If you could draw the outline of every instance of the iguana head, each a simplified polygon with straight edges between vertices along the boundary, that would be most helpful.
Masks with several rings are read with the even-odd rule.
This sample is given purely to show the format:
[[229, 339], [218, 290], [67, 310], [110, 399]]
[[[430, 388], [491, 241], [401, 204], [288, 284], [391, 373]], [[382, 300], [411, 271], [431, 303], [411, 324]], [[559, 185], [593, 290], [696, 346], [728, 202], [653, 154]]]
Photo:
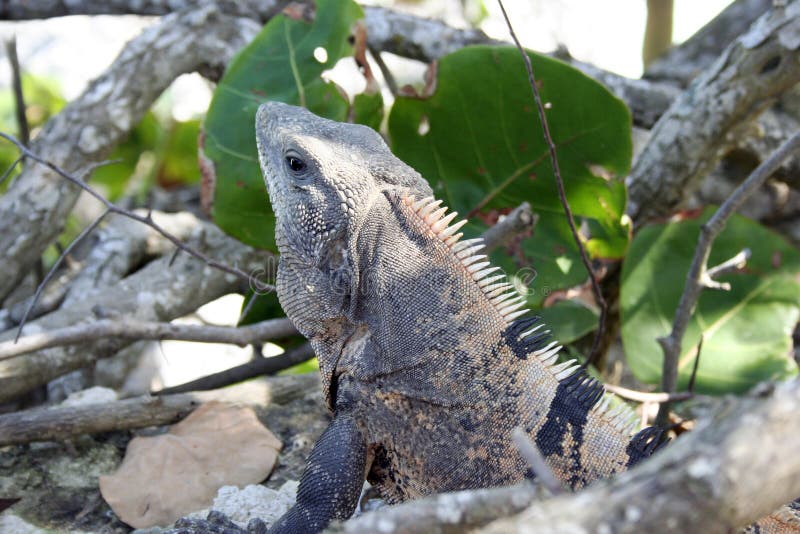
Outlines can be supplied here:
[[404, 187], [423, 195], [430, 195], [430, 188], [421, 176], [394, 156], [378, 133], [366, 126], [337, 122], [321, 118], [302, 108], [276, 102], [268, 102], [259, 107], [256, 118], [256, 135], [260, 162], [277, 222], [276, 226], [282, 253], [289, 251], [302, 260], [316, 265], [332, 242], [347, 240], [369, 209], [370, 199], [387, 187]]

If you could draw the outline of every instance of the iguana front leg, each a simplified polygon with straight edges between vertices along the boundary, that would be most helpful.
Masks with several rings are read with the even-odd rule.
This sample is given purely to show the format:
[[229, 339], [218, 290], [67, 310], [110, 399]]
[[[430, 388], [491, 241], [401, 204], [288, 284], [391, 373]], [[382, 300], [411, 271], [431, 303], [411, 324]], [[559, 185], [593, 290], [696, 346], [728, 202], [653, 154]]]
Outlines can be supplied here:
[[347, 414], [337, 414], [315, 445], [310, 456], [305, 470], [300, 480], [295, 507], [291, 509], [272, 526], [269, 533], [297, 533], [318, 532], [322, 530], [334, 519], [343, 520], [348, 519], [355, 509], [364, 482], [367, 457], [367, 449], [366, 440], [353, 417]]

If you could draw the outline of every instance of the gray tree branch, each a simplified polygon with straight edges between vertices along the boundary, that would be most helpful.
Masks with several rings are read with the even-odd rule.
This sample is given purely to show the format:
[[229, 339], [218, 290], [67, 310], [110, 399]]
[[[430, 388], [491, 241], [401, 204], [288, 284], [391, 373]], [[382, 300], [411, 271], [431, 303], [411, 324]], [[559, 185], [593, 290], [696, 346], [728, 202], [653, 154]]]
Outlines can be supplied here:
[[714, 63], [730, 43], [746, 30], [773, 5], [773, 0], [738, 0], [732, 3], [717, 16], [686, 41], [672, 48], [649, 65], [646, 69], [643, 77], [651, 80], [673, 82], [685, 87], [699, 74]]
[[[667, 393], [673, 393], [677, 386], [679, 360], [685, 333], [701, 293], [706, 287], [714, 287], [713, 274], [707, 264], [713, 243], [718, 235], [724, 228], [729, 218], [742, 204], [746, 199], [770, 177], [786, 158], [800, 151], [800, 132], [798, 132], [777, 151], [754, 171], [701, 228], [691, 265], [669, 335], [658, 339], [663, 351], [662, 390]], [[657, 418], [657, 423], [663, 426], [667, 424], [670, 403], [662, 403]], [[741, 263], [742, 259], [737, 257], [715, 268], [717, 273], [725, 269], [727, 264]]]
[[[171, 256], [157, 259], [114, 285], [113, 291], [93, 293], [79, 303], [52, 313], [26, 325], [22, 334], [27, 335], [50, 331], [95, 321], [97, 316], [115, 317], [122, 316], [135, 320], [165, 322], [190, 313], [203, 304], [229, 293], [240, 291], [241, 283], [238, 277], [213, 268], [181, 252], [173, 262]], [[4, 402], [68, 372], [85, 367], [99, 359], [111, 356], [132, 341], [128, 339], [102, 338], [64, 347], [56, 347], [33, 352], [22, 358], [0, 361], [0, 402]], [[194, 230], [187, 243], [203, 253], [219, 260], [236, 258], [241, 269], [248, 272], [261, 268], [270, 257], [269, 253], [255, 250], [225, 235], [211, 223], [196, 221]], [[0, 335], [0, 340], [7, 340], [13, 337], [12, 331]]]
[[159, 425], [171, 424], [183, 418], [204, 402], [221, 401], [263, 408], [271, 404], [283, 404], [319, 387], [319, 377], [315, 374], [310, 373], [303, 375], [291, 375], [256, 379], [219, 390], [183, 393], [159, 396], [144, 396], [107, 403], [30, 409], [0, 416], [0, 447], [13, 444], [28, 443], [34, 441], [60, 441], [82, 434], [134, 429]]
[[[32, 143], [32, 151], [69, 172], [78, 172], [105, 158], [119, 141], [136, 125], [162, 91], [180, 74], [197, 70], [210, 62], [222, 65], [258, 31], [258, 26], [250, 19], [227, 16], [211, 5], [168, 15], [128, 44], [109, 69], [89, 86], [84, 93], [48, 122]], [[5, 215], [0, 222], [0, 248], [4, 253], [0, 266], [0, 300], [6, 296], [39, 258], [44, 250], [60, 233], [80, 191], [76, 186], [65, 181], [51, 169], [41, 165], [30, 164], [0, 199], [0, 211]]]
[[668, 214], [678, 207], [716, 165], [724, 154], [736, 145], [738, 134], [778, 97], [800, 80], [800, 2], [792, 1], [784, 8], [773, 9], [757, 21], [750, 30], [734, 41], [712, 67], [699, 76], [658, 121], [646, 146], [634, 165], [628, 180], [630, 201], [628, 211], [638, 225]]
[[227, 343], [241, 346], [294, 335], [297, 331], [288, 319], [284, 318], [268, 320], [241, 327], [233, 327], [209, 325], [191, 325], [132, 320], [128, 318], [102, 319], [95, 322], [76, 325], [22, 337], [16, 342], [9, 340], [0, 343], [0, 361], [6, 360], [51, 347], [70, 345], [110, 337], [133, 340], [178, 340], [211, 343]]
[[[727, 533], [758, 520], [800, 495], [800, 434], [796, 430], [800, 424], [800, 380], [766, 386], [746, 397], [728, 397], [722, 400], [711, 414], [699, 422], [695, 430], [681, 436], [650, 459], [610, 480], [597, 483], [577, 493], [550, 498], [539, 489], [534, 491], [523, 485], [506, 488], [471, 490], [431, 496], [367, 514], [336, 528], [350, 534], [363, 533], [459, 532], [497, 520], [479, 531], [487, 533], [549, 533], [602, 532], [629, 533], [651, 532], [698, 533]], [[523, 507], [528, 507], [516, 516], [505, 517]]]

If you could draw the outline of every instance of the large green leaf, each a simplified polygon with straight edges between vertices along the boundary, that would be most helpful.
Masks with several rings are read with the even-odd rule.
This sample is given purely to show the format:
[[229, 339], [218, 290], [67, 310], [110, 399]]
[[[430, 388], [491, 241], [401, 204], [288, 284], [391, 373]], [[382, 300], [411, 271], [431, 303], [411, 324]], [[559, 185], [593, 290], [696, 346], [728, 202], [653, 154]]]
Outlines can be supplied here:
[[214, 220], [223, 230], [249, 244], [265, 248], [274, 248], [274, 220], [258, 164], [254, 131], [255, 112], [260, 104], [267, 100], [276, 100], [306, 107], [319, 115], [342, 121], [346, 119], [349, 108], [348, 99], [336, 85], [321, 78], [322, 72], [333, 67], [339, 59], [352, 54], [353, 47], [349, 40], [353, 24], [364, 15], [359, 6], [350, 0], [318, 0], [313, 23], [292, 19], [284, 15], [276, 15], [255, 39], [234, 58], [215, 92], [204, 125], [201, 147], [204, 157], [204, 171], [215, 178], [213, 213]]
[[[551, 291], [575, 285], [587, 278], [559, 201], [547, 149], [520, 53], [512, 47], [467, 47], [439, 60], [434, 94], [428, 98], [398, 97], [388, 119], [393, 152], [420, 171], [431, 183], [438, 197], [459, 212], [480, 218], [493, 210], [507, 210], [527, 199], [540, 218], [533, 237], [523, 242], [521, 267], [530, 266], [538, 272], [537, 286]], [[631, 158], [631, 118], [626, 106], [598, 83], [562, 62], [529, 52], [539, 84], [567, 192], [574, 215], [589, 221], [592, 235], [587, 247], [596, 256], [620, 258], [627, 247], [629, 228], [624, 219], [625, 191], [622, 179], [629, 169]], [[530, 302], [536, 306], [542, 302], [543, 291], [532, 292]]]
[[[691, 373], [698, 342], [704, 336], [696, 384], [697, 391], [712, 393], [739, 392], [762, 380], [784, 378], [798, 372], [789, 355], [792, 345], [791, 335], [800, 315], [800, 253], [780, 237], [744, 217], [734, 216], [715, 243], [709, 261], [712, 266], [730, 258], [746, 247], [753, 253], [745, 271], [720, 278], [731, 284], [731, 291], [703, 291], [684, 339], [680, 360], [680, 382], [684, 387]], [[620, 300], [623, 340], [627, 361], [636, 377], [648, 383], [660, 383], [663, 354], [656, 340], [669, 332], [696, 245], [700, 226], [714, 210], [708, 210], [702, 218], [644, 228], [635, 238], [623, 265]]]

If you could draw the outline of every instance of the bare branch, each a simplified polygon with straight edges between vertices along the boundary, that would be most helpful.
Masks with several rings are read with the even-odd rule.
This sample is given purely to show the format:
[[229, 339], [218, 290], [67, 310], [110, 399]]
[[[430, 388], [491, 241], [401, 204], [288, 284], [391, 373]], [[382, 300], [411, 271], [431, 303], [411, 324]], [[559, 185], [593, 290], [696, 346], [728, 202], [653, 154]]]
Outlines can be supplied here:
[[22, 143], [28, 147], [30, 140], [30, 134], [29, 127], [26, 115], [26, 107], [23, 90], [22, 91], [21, 72], [17, 52], [16, 38], [13, 37], [6, 42], [5, 46], [11, 69], [13, 91], [14, 95], [16, 116], [18, 128], [18, 135]]
[[[26, 325], [23, 335], [53, 330], [94, 321], [96, 316], [113, 317], [127, 317], [132, 320], [165, 322], [186, 315], [207, 302], [242, 289], [237, 277], [209, 267], [189, 255], [181, 255], [170, 269], [168, 257], [160, 257], [113, 285], [113, 290], [98, 290], [70, 306], [60, 309]], [[33, 352], [25, 357], [0, 361], [0, 402], [4, 402], [68, 372], [86, 367], [99, 359], [111, 356], [132, 341], [114, 337], [97, 339], [63, 347], [54, 347]], [[194, 228], [188, 244], [203, 253], [218, 258], [236, 258], [243, 269], [252, 270], [260, 269], [273, 256], [269, 253], [255, 250], [225, 235], [215, 226], [184, 213], [182, 217], [194, 220]], [[13, 335], [0, 333], [0, 340], [12, 339]]]
[[233, 368], [186, 383], [166, 388], [153, 393], [158, 395], [214, 389], [225, 387], [231, 384], [235, 384], [258, 376], [274, 374], [304, 362], [314, 357], [315, 355], [309, 343], [304, 343], [298, 347], [291, 349], [280, 355], [269, 357], [258, 357], [249, 362]]
[[531, 231], [536, 223], [538, 216], [532, 213], [530, 205], [527, 201], [521, 204], [507, 215], [499, 219], [495, 225], [487, 229], [481, 236], [487, 251], [491, 251], [502, 245], [515, 236], [521, 235]]
[[190, 9], [201, 10], [213, 4], [219, 4], [218, 9], [227, 14], [238, 16], [261, 17], [265, 20], [271, 17], [288, 0], [238, 0], [234, 2], [219, 2], [215, 0], [86, 0], [79, 1], [60, 0], [8, 0], [0, 4], [0, 20], [18, 20], [41, 19], [74, 15], [120, 15], [131, 14], [149, 16], [157, 16]]
[[[800, 151], [800, 131], [781, 146], [771, 157], [761, 163], [702, 227], [691, 265], [669, 335], [658, 339], [664, 353], [662, 373], [662, 391], [669, 393], [675, 392], [677, 385], [679, 358], [684, 335], [702, 289], [707, 286], [708, 274], [707, 263], [712, 245], [717, 236], [724, 228], [727, 221], [746, 199], [751, 194], [771, 176], [784, 160], [794, 153]], [[662, 426], [666, 425], [670, 407], [669, 403], [664, 403], [660, 407], [656, 422]], [[800, 7], [800, 2], [794, 2], [796, 6]]]
[[76, 325], [41, 333], [29, 335], [15, 341], [0, 342], [0, 361], [17, 357], [32, 352], [52, 347], [69, 345], [104, 338], [114, 337], [135, 340], [178, 340], [211, 343], [227, 343], [241, 346], [294, 335], [297, 331], [288, 319], [274, 319], [240, 327], [233, 327], [206, 325], [190, 325], [140, 321], [126, 318], [119, 319], [103, 319], [92, 323]]
[[705, 288], [729, 291], [731, 287], [729, 283], [725, 282], [718, 282], [715, 278], [729, 273], [734, 271], [743, 269], [746, 265], [747, 260], [751, 257], [751, 253], [749, 249], [744, 249], [733, 257], [714, 267], [708, 268], [703, 274], [703, 279], [700, 281]]
[[[31, 151], [69, 173], [103, 160], [139, 121], [162, 91], [180, 74], [197, 70], [211, 61], [221, 66], [258, 31], [259, 25], [252, 20], [224, 15], [213, 3], [166, 16], [128, 43], [110, 68], [92, 83], [80, 97], [70, 103], [45, 125], [31, 144]], [[25, 168], [6, 193], [0, 197], [0, 250], [4, 251], [0, 265], [3, 275], [0, 279], [0, 300], [9, 293], [59, 234], [81, 191], [79, 187], [65, 182], [51, 167], [31, 165]]]
[[611, 384], [603, 384], [606, 390], [622, 398], [642, 403], [653, 403], [676, 402], [690, 399], [694, 396], [692, 393], [686, 392], [665, 393], [661, 392], [646, 392], [638, 391]]
[[522, 56], [528, 75], [530, 85], [534, 98], [544, 137], [546, 141], [552, 167], [556, 181], [559, 198], [565, 213], [568, 224], [577, 247], [583, 264], [590, 279], [596, 301], [600, 311], [597, 331], [595, 335], [590, 353], [583, 365], [587, 366], [597, 361], [599, 357], [600, 342], [604, 333], [608, 307], [596, 276], [593, 270], [581, 237], [578, 232], [572, 212], [566, 197], [565, 189], [558, 162], [555, 144], [551, 136], [544, 109], [529, 56], [518, 40], [504, 6], [502, 0], [497, 0], [512, 38]]
[[731, 42], [744, 32], [772, 6], [772, 0], [736, 0], [689, 39], [670, 50], [647, 66], [643, 77], [653, 80], [662, 80], [677, 82], [683, 86], [688, 85], [694, 77], [713, 64]]
[[[18, 341], [28, 317], [33, 309], [36, 305], [44, 289], [55, 274], [63, 261], [78, 244], [82, 242], [84, 238], [92, 232], [109, 213], [107, 209], [89, 225], [81, 231], [81, 232], [62, 252], [47, 274], [38, 286], [25, 312], [20, 321], [15, 338], [15, 343]], [[0, 132], [0, 136], [5, 135]]]
[[637, 160], [628, 179], [630, 201], [628, 211], [638, 225], [673, 212], [696, 188], [701, 179], [708, 175], [725, 153], [736, 145], [742, 130], [785, 91], [800, 81], [800, 2], [793, 1], [784, 8], [772, 9], [729, 46], [715, 64], [695, 79], [690, 88], [680, 95], [654, 127], [649, 141]]
[[547, 491], [534, 481], [526, 481], [509, 487], [469, 490], [438, 494], [398, 505], [382, 508], [377, 511], [328, 528], [329, 532], [343, 532], [349, 534], [371, 534], [377, 532], [399, 534], [414, 534], [422, 532], [464, 532], [472, 528], [484, 525], [495, 519], [520, 512], [533, 502], [548, 495]]
[[134, 429], [174, 423], [189, 414], [202, 403], [214, 400], [255, 406], [261, 408], [273, 404], [283, 404], [296, 398], [303, 393], [318, 388], [319, 380], [317, 374], [310, 373], [305, 375], [291, 375], [261, 379], [214, 391], [186, 393], [154, 397], [149, 395], [108, 403], [41, 408], [0, 415], [0, 446], [38, 441], [62, 441], [82, 434]]
[[538, 481], [554, 495], [563, 494], [565, 490], [548, 465], [541, 452], [531, 440], [527, 433], [520, 427], [516, 427], [512, 433], [512, 439], [520, 454], [525, 460]]

